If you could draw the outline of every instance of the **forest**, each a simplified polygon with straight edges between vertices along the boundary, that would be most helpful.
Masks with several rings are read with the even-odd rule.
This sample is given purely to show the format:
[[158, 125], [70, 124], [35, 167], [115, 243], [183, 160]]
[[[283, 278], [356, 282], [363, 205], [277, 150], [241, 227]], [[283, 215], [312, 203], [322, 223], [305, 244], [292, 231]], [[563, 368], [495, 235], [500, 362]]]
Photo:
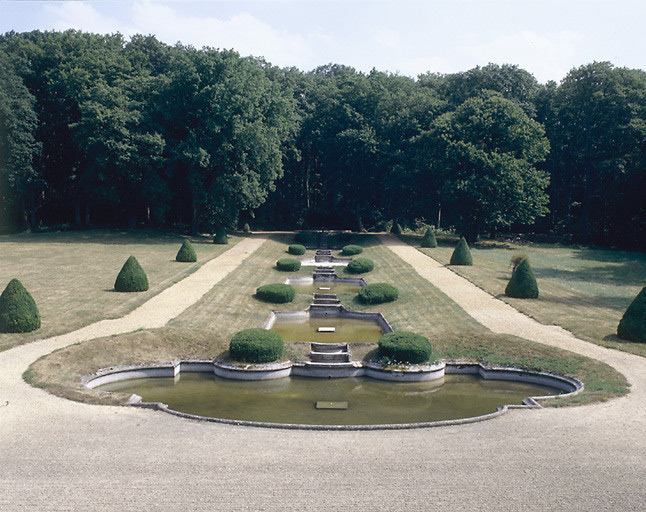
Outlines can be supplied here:
[[580, 243], [646, 250], [646, 72], [613, 66], [610, 62], [593, 62], [573, 69], [559, 82], [539, 83], [529, 72], [511, 64], [492, 64], [453, 74], [426, 73], [415, 78], [374, 70], [366, 74], [339, 64], [329, 64], [310, 71], [275, 67], [261, 58], [241, 57], [236, 51], [165, 44], [152, 36], [98, 35], [76, 31], [1, 34], [0, 38], [0, 231], [146, 226], [190, 232], [212, 232], [218, 225], [237, 230], [245, 223], [256, 229], [326, 228], [381, 231], [394, 222], [413, 229], [425, 224], [462, 233], [470, 240], [507, 232], [535, 233]]

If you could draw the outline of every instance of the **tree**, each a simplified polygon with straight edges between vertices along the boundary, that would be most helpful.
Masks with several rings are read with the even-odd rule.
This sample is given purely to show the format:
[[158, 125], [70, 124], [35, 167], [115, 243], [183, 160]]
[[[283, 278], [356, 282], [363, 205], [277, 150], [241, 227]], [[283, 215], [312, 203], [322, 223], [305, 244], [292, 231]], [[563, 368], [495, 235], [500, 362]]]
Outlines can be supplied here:
[[548, 176], [536, 167], [545, 157], [549, 150], [549, 144], [540, 125], [528, 117], [518, 105], [494, 93], [488, 93], [481, 96], [467, 100], [454, 111], [440, 116], [428, 132], [418, 138], [419, 150], [427, 166], [425, 172], [441, 176], [441, 196], [444, 203], [448, 203], [459, 215], [460, 227], [469, 242], [474, 242], [485, 227], [498, 228], [516, 222], [528, 224], [546, 213]]
[[[37, 120], [34, 108], [34, 99], [15, 70], [11, 57], [0, 49], [0, 198], [2, 205], [0, 209], [0, 227], [12, 225], [16, 215], [23, 227], [29, 227], [31, 221], [29, 213], [33, 213], [33, 186], [39, 175], [32, 164], [40, 147], [34, 136], [37, 126]], [[27, 207], [32, 201], [32, 208]]]

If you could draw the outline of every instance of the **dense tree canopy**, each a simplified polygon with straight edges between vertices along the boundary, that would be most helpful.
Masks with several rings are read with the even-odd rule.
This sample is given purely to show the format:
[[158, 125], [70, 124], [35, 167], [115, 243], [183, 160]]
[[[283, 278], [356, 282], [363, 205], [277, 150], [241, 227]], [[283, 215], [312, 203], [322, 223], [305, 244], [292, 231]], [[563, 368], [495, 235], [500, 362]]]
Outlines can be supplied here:
[[391, 221], [410, 228], [422, 222], [439, 227], [454, 227], [471, 241], [486, 230], [536, 230], [588, 242], [644, 248], [646, 241], [646, 73], [596, 62], [573, 70], [559, 83], [539, 84], [529, 72], [512, 65], [490, 65], [447, 75], [428, 73], [415, 79], [374, 70], [367, 74], [333, 63], [305, 73], [295, 68], [278, 68], [256, 57], [242, 58], [234, 51], [163, 44], [153, 36], [98, 35], [74, 31], [10, 33], [0, 36], [0, 229], [59, 225], [146, 225], [213, 232], [216, 226], [266, 228], [328, 227], [385, 229]]

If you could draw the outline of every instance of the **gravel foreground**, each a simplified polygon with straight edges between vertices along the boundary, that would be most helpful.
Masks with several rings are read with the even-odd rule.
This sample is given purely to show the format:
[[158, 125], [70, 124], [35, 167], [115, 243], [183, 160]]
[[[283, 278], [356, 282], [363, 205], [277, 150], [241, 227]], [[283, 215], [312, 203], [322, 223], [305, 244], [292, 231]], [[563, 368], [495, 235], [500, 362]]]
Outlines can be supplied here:
[[474, 318], [496, 332], [513, 334], [607, 362], [625, 375], [632, 386], [629, 395], [600, 404], [569, 408], [513, 411], [493, 420], [472, 424], [415, 430], [338, 432], [274, 430], [191, 421], [151, 410], [87, 405], [52, 396], [23, 382], [21, 375], [35, 359], [77, 341], [140, 328], [161, 326], [196, 301], [264, 242], [262, 234], [244, 240], [122, 319], [102, 321], [72, 333], [23, 345], [0, 354], [0, 510], [87, 511], [207, 510], [256, 511], [380, 510], [587, 511], [641, 511], [646, 501], [643, 473], [646, 462], [646, 359], [626, 353], [613, 351], [579, 340], [560, 328], [541, 325], [489, 295], [425, 255], [391, 236], [381, 236], [382, 242], [463, 307]]

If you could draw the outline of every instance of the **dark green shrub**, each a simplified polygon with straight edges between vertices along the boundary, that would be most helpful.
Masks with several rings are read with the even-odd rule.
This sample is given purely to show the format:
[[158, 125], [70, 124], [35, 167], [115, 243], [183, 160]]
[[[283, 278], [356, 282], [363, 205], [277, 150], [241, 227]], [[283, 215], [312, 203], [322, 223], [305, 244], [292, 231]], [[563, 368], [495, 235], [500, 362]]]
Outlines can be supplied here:
[[400, 363], [419, 364], [429, 361], [432, 353], [432, 348], [428, 339], [418, 334], [407, 331], [395, 331], [381, 336], [378, 342], [378, 355], [383, 358]]
[[524, 258], [518, 265], [513, 273], [509, 282], [505, 290], [505, 294], [510, 297], [519, 298], [536, 298], [539, 296], [539, 292], [537, 283], [528, 259]]
[[393, 223], [391, 229], [391, 233], [397, 235], [401, 235], [402, 233], [402, 229], [400, 225], [397, 221], [393, 221]]
[[226, 231], [224, 227], [220, 226], [216, 230], [213, 241], [214, 244], [228, 244], [228, 237]]
[[293, 301], [295, 296], [295, 290], [291, 285], [279, 283], [274, 283], [261, 286], [256, 290], [256, 296], [260, 299], [266, 302], [277, 303], [287, 303]]
[[260, 328], [253, 328], [240, 331], [234, 335], [230, 342], [229, 348], [230, 356], [233, 360], [248, 363], [266, 363], [275, 361], [283, 355], [284, 347], [284, 343], [282, 337], [274, 331]]
[[433, 248], [437, 247], [437, 243], [435, 235], [433, 230], [429, 227], [426, 231], [421, 241], [421, 248]]
[[617, 333], [621, 338], [636, 342], [646, 342], [646, 285], [632, 302], [624, 314], [618, 326]]
[[17, 333], [33, 331], [41, 327], [41, 321], [38, 309], [32, 297], [18, 279], [12, 279], [8, 284], [0, 296], [0, 332], [5, 333]]
[[374, 262], [367, 258], [356, 258], [350, 261], [346, 268], [349, 273], [356, 274], [366, 273], [372, 271], [374, 268]]
[[512, 268], [512, 275], [523, 260], [527, 259], [527, 255], [525, 253], [521, 252], [514, 252], [511, 257], [510, 260], [510, 265]]
[[365, 304], [378, 304], [395, 301], [398, 297], [398, 289], [392, 285], [385, 283], [374, 283], [362, 287], [360, 290], [358, 295], [361, 302]]
[[299, 270], [301, 266], [301, 262], [299, 260], [291, 258], [282, 258], [277, 261], [276, 266], [278, 270], [283, 271], [291, 271], [291, 272]]
[[244, 223], [242, 227], [242, 231], [245, 233], [249, 233], [251, 231], [248, 223]]
[[136, 292], [145, 291], [149, 288], [147, 277], [144, 271], [137, 260], [134, 256], [130, 256], [123, 266], [116, 279], [114, 286], [115, 290], [121, 292]]
[[355, 245], [347, 245], [342, 248], [342, 254], [346, 256], [351, 256], [359, 254], [363, 252], [363, 248], [361, 246]]
[[468, 244], [463, 236], [459, 241], [451, 257], [450, 262], [451, 265], [473, 265], [473, 261], [471, 253]]
[[294, 255], [301, 255], [305, 254], [306, 250], [306, 247], [302, 245], [298, 244], [293, 244], [288, 247], [288, 253]]
[[307, 247], [316, 247], [318, 243], [318, 234], [315, 232], [307, 232], [303, 231], [303, 232], [296, 233], [294, 238], [297, 243], [304, 245]]
[[197, 262], [197, 256], [195, 251], [192, 245], [189, 240], [184, 240], [183, 243], [176, 256], [176, 261], [181, 262]]

